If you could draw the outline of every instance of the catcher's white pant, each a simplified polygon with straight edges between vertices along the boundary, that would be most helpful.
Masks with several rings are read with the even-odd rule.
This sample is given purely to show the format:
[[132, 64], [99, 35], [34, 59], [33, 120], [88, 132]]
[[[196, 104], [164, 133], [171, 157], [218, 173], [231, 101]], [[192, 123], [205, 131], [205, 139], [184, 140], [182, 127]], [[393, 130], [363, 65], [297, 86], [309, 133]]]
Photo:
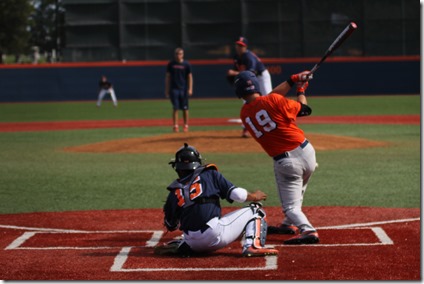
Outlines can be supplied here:
[[262, 95], [266, 95], [272, 92], [272, 86], [271, 77], [269, 72], [266, 68], [262, 73], [262, 74], [257, 76], [259, 83], [259, 88]]
[[316, 167], [316, 159], [315, 150], [309, 142], [304, 148], [298, 147], [293, 150], [288, 152], [288, 157], [286, 157], [274, 162], [274, 171], [280, 199], [285, 217], [283, 224], [288, 225], [294, 225], [299, 228], [301, 232], [306, 231], [315, 230], [301, 209], [303, 201], [303, 197], [307, 187], [308, 182]]
[[118, 102], [113, 88], [109, 88], [111, 89], [101, 89], [98, 95], [97, 106], [101, 107], [100, 106], [102, 101], [105, 96], [105, 95], [109, 93], [113, 102], [114, 106], [117, 106]]
[[[250, 222], [253, 218], [258, 217], [258, 213], [254, 213], [250, 206], [229, 213], [220, 218], [216, 217], [212, 219], [207, 223], [210, 228], [202, 233], [200, 230], [196, 231], [189, 231], [183, 235], [183, 239], [191, 248], [193, 250], [197, 252], [208, 252], [217, 250], [225, 247], [237, 239], [242, 234], [246, 226], [246, 235], [250, 236], [254, 235], [254, 226], [255, 222]], [[252, 239], [246, 239], [244, 246], [248, 246], [252, 245]]]

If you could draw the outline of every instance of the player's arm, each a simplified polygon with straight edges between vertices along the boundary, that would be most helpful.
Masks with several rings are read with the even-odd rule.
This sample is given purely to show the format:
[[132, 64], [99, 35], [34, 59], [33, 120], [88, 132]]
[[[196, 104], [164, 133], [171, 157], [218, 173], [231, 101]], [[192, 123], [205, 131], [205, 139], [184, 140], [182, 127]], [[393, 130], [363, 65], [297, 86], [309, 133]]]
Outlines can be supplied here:
[[170, 231], [173, 231], [177, 229], [179, 224], [179, 212], [177, 204], [178, 200], [175, 200], [175, 196], [174, 192], [171, 192], [168, 196], [165, 204], [163, 208], [164, 216], [164, 224], [166, 228]]
[[307, 88], [309, 84], [308, 82], [303, 83], [299, 82], [297, 84], [297, 90], [296, 92], [297, 96], [297, 100], [300, 104], [301, 106], [299, 111], [297, 114], [298, 117], [311, 115], [310, 114], [312, 113], [312, 109], [308, 106], [307, 99], [305, 93]]
[[250, 192], [243, 188], [239, 187], [235, 187], [231, 189], [229, 197], [230, 199], [240, 203], [247, 202], [255, 202], [259, 201], [266, 200], [267, 196], [263, 191], [257, 190], [254, 192]]
[[237, 66], [237, 56], [234, 56], [233, 61], [234, 59], [233, 68], [228, 70], [227, 72], [227, 76], [234, 77], [238, 75], [239, 73]]
[[296, 74], [291, 75], [287, 80], [280, 84], [272, 90], [272, 93], [276, 93], [284, 96], [288, 93], [295, 83], [301, 82], [302, 83], [306, 82], [311, 79], [313, 78], [309, 75], [310, 71], [303, 71], [303, 72]]
[[192, 73], [189, 73], [187, 77], [188, 90], [187, 91], [189, 96], [191, 96], [193, 93], [193, 78]]
[[234, 69], [229, 69], [227, 72], [227, 76], [233, 76], [233, 77], [238, 75], [240, 72]]
[[170, 73], [168, 72], [166, 72], [165, 81], [165, 97], [167, 98], [169, 97], [170, 87]]
[[253, 201], [253, 202], [257, 201], [266, 200], [267, 196], [266, 194], [259, 190], [252, 193], [243, 188], [235, 186], [229, 181], [220, 173], [217, 171], [212, 171], [214, 183], [220, 190], [220, 197], [225, 198], [228, 202], [232, 203], [234, 201], [241, 203], [246, 202]]

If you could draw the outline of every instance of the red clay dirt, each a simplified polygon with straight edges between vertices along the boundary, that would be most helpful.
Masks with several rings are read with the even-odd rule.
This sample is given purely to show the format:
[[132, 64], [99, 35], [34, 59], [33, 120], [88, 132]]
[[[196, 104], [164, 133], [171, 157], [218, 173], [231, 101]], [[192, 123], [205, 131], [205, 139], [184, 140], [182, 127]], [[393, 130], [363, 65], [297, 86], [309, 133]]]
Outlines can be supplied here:
[[[240, 130], [223, 130], [221, 131], [200, 131], [185, 133], [175, 133], [139, 138], [122, 139], [64, 148], [65, 151], [74, 152], [109, 153], [147, 153], [151, 152], [160, 153], [173, 153], [186, 142], [192, 145], [198, 145], [198, 150], [203, 153], [237, 153], [264, 152], [254, 139], [241, 138]], [[308, 139], [314, 146], [315, 150], [328, 150], [347, 149], [376, 147], [383, 147], [389, 144], [384, 142], [374, 141], [353, 137], [310, 133], [306, 135]]]
[[[0, 278], [6, 280], [245, 280], [420, 280], [420, 209], [371, 208], [365, 207], [305, 207], [304, 210], [320, 233], [321, 241], [318, 245], [288, 246], [281, 243], [289, 236], [277, 235], [268, 235], [267, 244], [279, 249], [279, 256], [248, 258], [241, 257], [241, 244], [237, 241], [228, 247], [203, 257], [182, 258], [174, 257], [160, 257], [153, 255], [153, 245], [179, 237], [179, 232], [163, 234], [161, 209], [84, 211], [14, 214], [0, 215]], [[276, 207], [265, 207], [269, 223], [274, 225], [281, 221], [281, 210]], [[224, 213], [237, 209], [226, 207]]]
[[[111, 128], [136, 127], [167, 126], [171, 125], [171, 119], [149, 119], [147, 120], [126, 120], [72, 121], [35, 122], [6, 122], [0, 123], [0, 132], [35, 131], [71, 130], [82, 129]], [[301, 117], [297, 120], [300, 124], [304, 123], [315, 124], [405, 124], [420, 125], [420, 115], [385, 115], [383, 116], [321, 116]], [[196, 126], [225, 125], [234, 125], [230, 118], [198, 118], [190, 120], [190, 126]]]

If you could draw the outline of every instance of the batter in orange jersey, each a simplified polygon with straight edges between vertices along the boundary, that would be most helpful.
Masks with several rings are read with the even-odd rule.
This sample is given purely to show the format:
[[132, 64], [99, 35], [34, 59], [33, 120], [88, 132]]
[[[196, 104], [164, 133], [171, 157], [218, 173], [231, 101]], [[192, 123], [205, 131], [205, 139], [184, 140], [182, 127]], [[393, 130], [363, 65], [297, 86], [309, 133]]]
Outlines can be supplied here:
[[[266, 96], [261, 95], [256, 75], [249, 71], [242, 71], [235, 79], [235, 90], [238, 97], [246, 101], [241, 110], [240, 116], [244, 125], [251, 135], [274, 161], [274, 172], [279, 195], [285, 217], [278, 227], [268, 226], [268, 234], [295, 234], [296, 236], [285, 241], [284, 244], [310, 244], [319, 242], [319, 235], [302, 210], [303, 197], [310, 178], [316, 167], [315, 151], [312, 145], [305, 137], [304, 133], [296, 124], [296, 117], [310, 115], [312, 110], [307, 104], [305, 92], [308, 85], [308, 81], [311, 77], [308, 71], [293, 75], [286, 81], [277, 86], [271, 93]], [[297, 101], [284, 97], [295, 83], [297, 84]]]
[[300, 145], [305, 139], [304, 133], [295, 123], [297, 115], [301, 108], [301, 104], [296, 101], [287, 99], [276, 93], [271, 93], [267, 96], [261, 96], [250, 102], [243, 105], [240, 116], [246, 128], [250, 133], [268, 154], [269, 156], [273, 157], [285, 152], [292, 150]]

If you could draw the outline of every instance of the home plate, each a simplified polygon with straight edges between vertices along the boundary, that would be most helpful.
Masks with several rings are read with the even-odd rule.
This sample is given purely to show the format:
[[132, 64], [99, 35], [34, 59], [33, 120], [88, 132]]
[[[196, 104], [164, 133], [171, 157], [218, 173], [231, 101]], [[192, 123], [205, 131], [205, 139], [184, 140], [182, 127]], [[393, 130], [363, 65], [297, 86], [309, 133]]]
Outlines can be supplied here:
[[242, 123], [242, 120], [238, 118], [239, 119], [229, 119], [228, 122], [231, 123]]

